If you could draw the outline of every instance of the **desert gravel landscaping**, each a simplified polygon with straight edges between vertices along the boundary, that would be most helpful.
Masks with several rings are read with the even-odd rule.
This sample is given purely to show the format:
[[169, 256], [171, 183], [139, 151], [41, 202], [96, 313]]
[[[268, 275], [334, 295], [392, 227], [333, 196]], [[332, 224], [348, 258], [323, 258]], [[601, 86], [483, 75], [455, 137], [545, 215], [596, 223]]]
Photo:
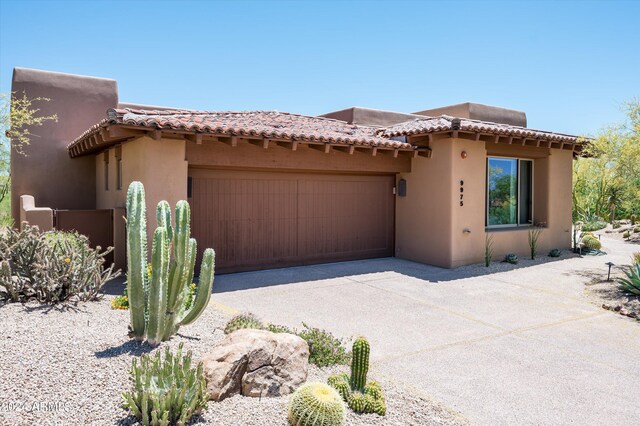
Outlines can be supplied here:
[[[111, 295], [99, 301], [57, 306], [43, 306], [35, 303], [21, 304], [8, 304], [0, 307], [0, 322], [4, 328], [0, 341], [0, 396], [1, 405], [0, 424], [23, 425], [84, 425], [135, 424], [134, 419], [120, 405], [120, 394], [129, 387], [129, 371], [132, 357], [148, 352], [150, 347], [129, 339], [126, 333], [130, 312], [110, 309]], [[463, 425], [468, 423], [461, 416], [430, 400], [423, 391], [407, 388], [383, 377], [379, 377], [388, 401], [387, 415], [383, 418], [374, 414], [358, 415], [347, 409], [346, 425]], [[259, 399], [235, 396], [219, 402], [209, 402], [208, 407], [193, 423], [223, 425], [286, 425], [287, 397]], [[181, 342], [194, 353], [194, 360], [225, 337], [222, 330], [230, 315], [219, 309], [212, 303], [196, 323], [185, 328], [175, 337], [152, 351], [161, 350], [167, 345], [175, 349]], [[310, 364], [309, 380], [324, 380], [335, 371], [348, 371], [348, 366], [320, 369]]]

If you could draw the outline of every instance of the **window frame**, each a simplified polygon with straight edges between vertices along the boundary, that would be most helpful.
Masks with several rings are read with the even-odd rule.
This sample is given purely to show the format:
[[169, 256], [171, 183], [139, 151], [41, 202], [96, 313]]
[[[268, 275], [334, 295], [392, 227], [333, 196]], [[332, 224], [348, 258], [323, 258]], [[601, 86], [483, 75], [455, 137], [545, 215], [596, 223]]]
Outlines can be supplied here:
[[[534, 226], [535, 192], [535, 161], [530, 158], [493, 155], [487, 155], [485, 164], [486, 168], [485, 195], [485, 229], [496, 229], [530, 227]], [[517, 164], [516, 198], [517, 202], [516, 207], [516, 224], [503, 224], [489, 225], [489, 163], [491, 159], [516, 160]], [[520, 198], [520, 193], [521, 169], [520, 162], [523, 161], [528, 161], [531, 165], [531, 183], [530, 187], [531, 197], [531, 223], [521, 224], [520, 221], [520, 209], [521, 205]]]
[[104, 189], [105, 191], [109, 191], [109, 177], [110, 179], [109, 172], [109, 150], [105, 151], [103, 155], [104, 169], [104, 178], [105, 184]]

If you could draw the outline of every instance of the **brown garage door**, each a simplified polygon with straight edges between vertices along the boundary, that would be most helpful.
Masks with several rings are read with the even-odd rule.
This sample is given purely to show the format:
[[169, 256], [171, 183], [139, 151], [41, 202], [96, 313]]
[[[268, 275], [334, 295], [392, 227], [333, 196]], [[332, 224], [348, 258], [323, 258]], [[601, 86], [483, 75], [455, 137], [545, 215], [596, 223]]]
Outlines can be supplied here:
[[394, 216], [393, 176], [376, 176], [227, 171], [192, 168], [189, 172], [191, 182], [192, 232], [198, 242], [200, 254], [205, 246], [216, 249], [216, 269], [219, 273], [355, 259], [393, 256]]

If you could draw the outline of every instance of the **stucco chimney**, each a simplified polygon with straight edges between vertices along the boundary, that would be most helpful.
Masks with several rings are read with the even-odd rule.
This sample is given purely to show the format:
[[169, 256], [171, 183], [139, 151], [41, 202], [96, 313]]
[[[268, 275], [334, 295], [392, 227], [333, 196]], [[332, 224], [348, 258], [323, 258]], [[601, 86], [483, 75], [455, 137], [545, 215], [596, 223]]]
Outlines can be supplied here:
[[434, 116], [446, 115], [456, 117], [473, 119], [497, 123], [526, 127], [527, 121], [525, 112], [515, 110], [475, 103], [467, 102], [453, 105], [415, 112], [416, 115], [436, 117]]
[[33, 195], [37, 205], [60, 209], [94, 209], [96, 201], [95, 190], [95, 160], [93, 156], [71, 159], [66, 150], [66, 145], [90, 127], [106, 117], [107, 109], [116, 107], [118, 103], [117, 81], [113, 80], [23, 68], [14, 68], [11, 91], [20, 98], [24, 92], [28, 98], [42, 97], [51, 98], [50, 102], [38, 102], [37, 107], [42, 115], [58, 114], [58, 122], [48, 121], [42, 126], [32, 129], [31, 144], [23, 148], [27, 156], [11, 152], [11, 167], [12, 179], [11, 194], [12, 214], [17, 227], [19, 224], [19, 200], [21, 195]]

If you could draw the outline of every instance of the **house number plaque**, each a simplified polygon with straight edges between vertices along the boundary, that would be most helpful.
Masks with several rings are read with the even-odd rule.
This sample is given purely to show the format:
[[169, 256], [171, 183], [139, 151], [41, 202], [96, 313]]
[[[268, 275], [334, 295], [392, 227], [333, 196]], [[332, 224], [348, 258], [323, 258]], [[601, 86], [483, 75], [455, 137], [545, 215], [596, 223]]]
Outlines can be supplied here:
[[460, 180], [460, 206], [463, 206], [464, 204], [464, 181], [462, 180]]

